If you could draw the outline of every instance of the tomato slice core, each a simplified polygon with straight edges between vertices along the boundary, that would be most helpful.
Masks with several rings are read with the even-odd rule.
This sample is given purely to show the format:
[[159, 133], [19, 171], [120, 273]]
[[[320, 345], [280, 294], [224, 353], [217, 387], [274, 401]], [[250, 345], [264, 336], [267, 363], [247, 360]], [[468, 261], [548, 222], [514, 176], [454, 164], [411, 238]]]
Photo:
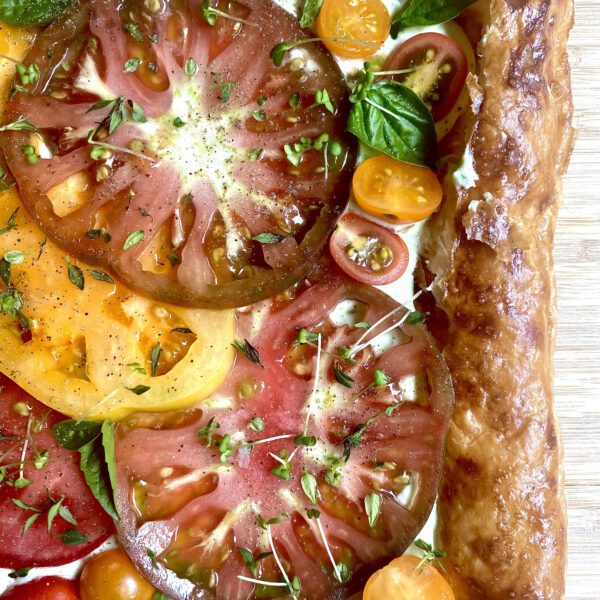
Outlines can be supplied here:
[[451, 111], [459, 96], [464, 86], [468, 72], [468, 66], [466, 57], [460, 46], [450, 38], [441, 34], [431, 32], [416, 35], [410, 38], [396, 49], [386, 62], [384, 67], [385, 71], [410, 69], [408, 74], [395, 75], [394, 78], [415, 91], [431, 108], [434, 121], [439, 122]]
[[388, 284], [400, 278], [407, 268], [409, 259], [409, 250], [402, 238], [390, 230], [360, 216], [355, 213], [347, 213], [342, 216], [330, 240], [330, 251], [338, 266], [348, 275], [359, 282], [372, 285], [381, 285]]
[[[93, 496], [79, 467], [79, 453], [66, 450], [58, 446], [51, 432], [52, 425], [64, 419], [62, 415], [42, 405], [4, 376], [0, 375], [1, 396], [0, 409], [0, 472], [2, 476], [0, 487], [0, 567], [15, 569], [29, 567], [61, 565], [85, 556], [109, 537], [114, 531], [112, 519], [105, 513]], [[51, 508], [59, 502], [69, 511], [75, 524], [63, 518], [60, 513], [54, 517], [48, 530], [48, 514]], [[72, 545], [63, 542], [61, 536], [72, 528], [83, 534], [80, 543]]]
[[[235, 599], [280, 596], [287, 583], [302, 587], [296, 597], [319, 600], [343, 597], [360, 587], [369, 575], [410, 544], [428, 516], [436, 493], [444, 438], [452, 403], [449, 374], [423, 325], [408, 325], [406, 310], [380, 291], [356, 283], [336, 272], [292, 293], [293, 299], [278, 298], [240, 316], [241, 351], [228, 381], [202, 407], [197, 420], [166, 423], [159, 414], [153, 420], [128, 418], [117, 428], [117, 500], [122, 520], [118, 525], [119, 539], [135, 564], [153, 584], [175, 599], [202, 594], [204, 598]], [[142, 480], [152, 492], [152, 510], [142, 515], [132, 502], [133, 490]], [[395, 331], [378, 337], [392, 340], [379, 346], [374, 338], [390, 327]], [[375, 371], [382, 371], [389, 380], [375, 384]], [[200, 484], [209, 475], [217, 485]], [[366, 506], [377, 502], [376, 512]]]
[[[163, 302], [199, 307], [236, 307], [264, 299], [294, 284], [314, 266], [347, 199], [354, 144], [344, 129], [348, 109], [344, 79], [332, 58], [319, 43], [304, 45], [278, 69], [269, 58], [270, 49], [282, 40], [297, 41], [307, 36], [292, 17], [269, 0], [249, 0], [219, 3], [216, 9], [237, 20], [218, 16], [213, 27], [203, 20], [195, 2], [172, 2], [154, 12], [152, 3], [123, 3], [116, 0], [95, 0], [76, 4], [64, 18], [41, 33], [25, 62], [40, 65], [40, 82], [14, 96], [8, 107], [8, 119], [25, 116], [40, 129], [34, 132], [10, 131], [3, 138], [5, 154], [26, 206], [44, 232], [75, 257], [107, 267], [133, 289]], [[334, 111], [314, 102], [318, 91], [327, 91]], [[32, 146], [33, 154], [23, 155], [23, 147]], [[259, 241], [270, 233], [271, 241]]]

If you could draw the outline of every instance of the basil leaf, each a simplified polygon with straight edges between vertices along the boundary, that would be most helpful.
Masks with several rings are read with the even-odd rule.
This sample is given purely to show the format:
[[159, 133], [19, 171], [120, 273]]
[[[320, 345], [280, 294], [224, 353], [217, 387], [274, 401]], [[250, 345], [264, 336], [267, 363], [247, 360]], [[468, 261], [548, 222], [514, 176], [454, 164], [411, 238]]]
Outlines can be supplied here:
[[112, 422], [107, 420], [103, 422], [101, 430], [102, 436], [102, 444], [104, 451], [104, 460], [108, 470], [109, 480], [113, 493], [113, 502], [116, 508], [116, 469], [115, 448], [114, 427]]
[[407, 27], [433, 25], [445, 22], [455, 18], [466, 8], [475, 2], [475, 0], [409, 0], [394, 16], [392, 20], [391, 34], [393, 38], [396, 38], [399, 32]]
[[304, 28], [312, 27], [321, 8], [323, 0], [306, 0], [303, 9], [301, 17], [299, 22], [301, 27]]
[[13, 26], [22, 27], [42, 25], [48, 23], [56, 18], [73, 4], [73, 0], [4, 0], [0, 5], [0, 20]]
[[53, 436], [59, 445], [66, 449], [74, 451], [78, 450], [98, 437], [101, 431], [102, 422], [96, 421], [78, 421], [69, 419], [55, 424], [52, 429]]
[[80, 467], [83, 472], [86, 481], [93, 494], [105, 511], [115, 520], [120, 520], [113, 498], [114, 498], [110, 483], [110, 477], [105, 460], [103, 442], [99, 437], [80, 448], [81, 459], [80, 462]]
[[365, 92], [364, 97], [354, 103], [349, 116], [347, 129], [367, 145], [376, 150], [403, 162], [419, 165], [433, 165], [436, 157], [436, 132], [431, 112], [417, 94], [407, 87], [395, 81], [388, 80], [372, 84]]
[[304, 492], [311, 502], [313, 504], [317, 504], [318, 488], [316, 477], [312, 474], [307, 472], [302, 475], [301, 480], [301, 485]]
[[370, 527], [373, 528], [375, 525], [380, 515], [382, 502], [382, 499], [380, 495], [376, 493], [370, 493], [365, 497], [364, 501], [365, 509], [367, 514]]

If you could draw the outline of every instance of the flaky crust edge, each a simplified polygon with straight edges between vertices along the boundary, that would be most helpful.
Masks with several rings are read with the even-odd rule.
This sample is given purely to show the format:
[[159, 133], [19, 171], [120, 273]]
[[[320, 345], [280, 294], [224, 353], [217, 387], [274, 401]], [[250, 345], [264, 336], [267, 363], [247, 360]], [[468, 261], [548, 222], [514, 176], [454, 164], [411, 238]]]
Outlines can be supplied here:
[[462, 118], [466, 141], [473, 159], [473, 166], [479, 178], [474, 188], [462, 189], [449, 174], [445, 181], [445, 201], [441, 211], [427, 224], [422, 243], [423, 270], [435, 279], [433, 295], [445, 314], [445, 325], [438, 331], [445, 344], [444, 354], [453, 376], [457, 402], [448, 437], [444, 470], [438, 503], [437, 544], [448, 553], [448, 575], [458, 600], [511, 599], [559, 600], [564, 597], [566, 561], [566, 522], [562, 467], [562, 448], [553, 409], [552, 368], [556, 320], [552, 249], [562, 178], [573, 146], [570, 76], [566, 47], [573, 16], [572, 0], [493, 0], [464, 14], [464, 25], [480, 31], [478, 74], [469, 79], [473, 113]]

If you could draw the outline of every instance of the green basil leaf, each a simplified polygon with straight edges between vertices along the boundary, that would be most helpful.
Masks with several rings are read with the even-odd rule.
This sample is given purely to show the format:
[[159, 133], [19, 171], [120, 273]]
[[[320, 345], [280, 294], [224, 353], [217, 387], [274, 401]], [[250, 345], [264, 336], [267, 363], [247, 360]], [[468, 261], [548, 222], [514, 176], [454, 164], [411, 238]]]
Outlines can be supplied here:
[[313, 505], [317, 503], [318, 490], [317, 479], [313, 474], [307, 472], [302, 475], [301, 480], [301, 485], [304, 492]]
[[120, 520], [113, 498], [114, 498], [110, 483], [110, 477], [105, 459], [103, 443], [101, 439], [97, 438], [80, 448], [81, 459], [80, 462], [80, 467], [83, 472], [86, 481], [93, 494], [105, 511], [115, 520]]
[[71, 546], [72, 545], [79, 545], [84, 544], [89, 542], [89, 538], [78, 530], [74, 529], [70, 529], [61, 534], [61, 535], [54, 536], [60, 538], [63, 544]]
[[116, 508], [116, 470], [115, 447], [114, 426], [112, 422], [105, 420], [102, 425], [101, 431], [102, 435], [102, 444], [104, 451], [104, 458], [109, 477], [109, 481], [113, 492], [113, 502]]
[[453, 19], [457, 16], [466, 8], [475, 2], [475, 0], [409, 0], [394, 16], [392, 20], [391, 34], [393, 38], [396, 38], [399, 32], [406, 28], [416, 26], [424, 26], [442, 23]]
[[312, 27], [321, 8], [323, 0], [306, 0], [303, 9], [301, 17], [299, 22], [301, 27], [304, 28]]
[[381, 511], [382, 499], [380, 495], [376, 493], [370, 493], [365, 497], [364, 501], [365, 509], [368, 517], [370, 528], [374, 527], [380, 515]]
[[78, 421], [71, 419], [56, 423], [53, 427], [52, 432], [54, 437], [58, 444], [64, 448], [74, 451], [78, 450], [98, 437], [101, 431], [102, 422], [96, 421]]
[[73, 0], [4, 0], [0, 5], [0, 20], [13, 26], [22, 27], [42, 25], [48, 23], [56, 18], [73, 4]]
[[365, 97], [353, 104], [348, 121], [347, 129], [364, 143], [374, 149], [400, 161], [418, 165], [433, 165], [436, 157], [436, 132], [431, 112], [417, 94], [407, 87], [395, 81], [388, 80], [372, 84], [366, 91]]

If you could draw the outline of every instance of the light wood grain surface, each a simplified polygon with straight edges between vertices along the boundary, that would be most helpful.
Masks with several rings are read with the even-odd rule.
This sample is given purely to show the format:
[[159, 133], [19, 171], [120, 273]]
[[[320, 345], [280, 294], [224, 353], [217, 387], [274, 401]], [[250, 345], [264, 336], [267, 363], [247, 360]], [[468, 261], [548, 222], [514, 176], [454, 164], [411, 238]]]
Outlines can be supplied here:
[[569, 522], [569, 564], [567, 586], [567, 600], [600, 599], [600, 167], [600, 0], [575, 0], [575, 27], [571, 36], [570, 51], [576, 112], [575, 125], [578, 130], [577, 141], [570, 168], [564, 182], [564, 202], [559, 215], [555, 252], [559, 313], [557, 347], [555, 362], [556, 375], [555, 384], [557, 409], [565, 448], [566, 486]]

